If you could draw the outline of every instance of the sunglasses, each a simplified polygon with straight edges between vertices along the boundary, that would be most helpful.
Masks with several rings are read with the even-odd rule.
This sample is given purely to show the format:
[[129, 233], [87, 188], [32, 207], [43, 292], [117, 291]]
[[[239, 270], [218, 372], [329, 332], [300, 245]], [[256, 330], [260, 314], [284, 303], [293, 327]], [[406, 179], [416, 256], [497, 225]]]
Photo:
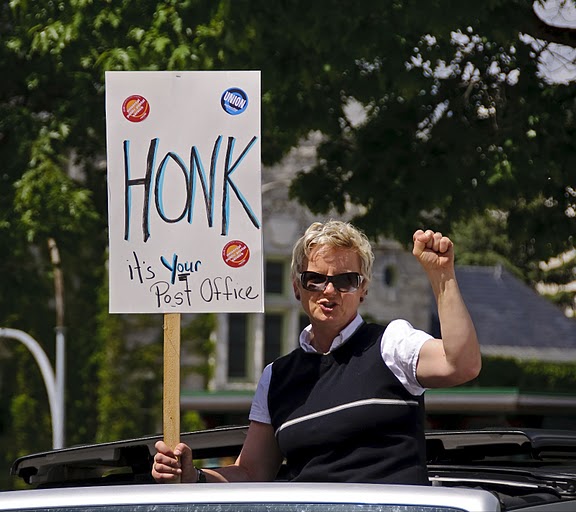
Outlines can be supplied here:
[[329, 283], [333, 284], [334, 288], [340, 292], [347, 293], [357, 291], [364, 279], [358, 272], [352, 272], [344, 273], [331, 276], [309, 271], [305, 271], [300, 274], [300, 278], [303, 288], [309, 291], [316, 292], [321, 292], [325, 290]]

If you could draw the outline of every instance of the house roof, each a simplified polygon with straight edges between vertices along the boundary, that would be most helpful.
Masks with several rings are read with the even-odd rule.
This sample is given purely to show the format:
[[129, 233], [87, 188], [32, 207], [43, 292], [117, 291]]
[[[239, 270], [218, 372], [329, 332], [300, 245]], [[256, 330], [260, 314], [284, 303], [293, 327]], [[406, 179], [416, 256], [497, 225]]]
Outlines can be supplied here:
[[530, 287], [501, 267], [456, 266], [456, 274], [462, 295], [474, 322], [483, 352], [485, 354], [559, 361], [576, 360], [576, 320], [566, 317], [561, 309], [540, 295]]

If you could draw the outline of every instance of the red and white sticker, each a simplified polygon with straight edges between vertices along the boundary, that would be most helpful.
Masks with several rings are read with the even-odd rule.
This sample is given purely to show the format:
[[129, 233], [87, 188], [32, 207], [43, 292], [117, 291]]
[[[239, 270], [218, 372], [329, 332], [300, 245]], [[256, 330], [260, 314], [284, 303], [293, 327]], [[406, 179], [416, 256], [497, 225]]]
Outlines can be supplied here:
[[136, 123], [143, 121], [147, 118], [150, 112], [150, 104], [143, 96], [137, 95], [132, 95], [124, 100], [122, 107], [122, 112], [124, 116], [128, 121]]
[[227, 243], [222, 250], [222, 257], [225, 263], [229, 266], [235, 268], [241, 267], [247, 263], [250, 257], [250, 251], [248, 247], [244, 242], [238, 240], [234, 240]]

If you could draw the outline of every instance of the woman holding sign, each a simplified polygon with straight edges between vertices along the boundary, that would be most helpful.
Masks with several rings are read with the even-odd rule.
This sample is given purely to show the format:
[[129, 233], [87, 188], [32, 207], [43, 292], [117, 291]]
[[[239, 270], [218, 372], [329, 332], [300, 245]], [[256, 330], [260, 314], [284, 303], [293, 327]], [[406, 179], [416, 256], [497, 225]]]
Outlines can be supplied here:
[[350, 224], [338, 221], [314, 222], [293, 247], [292, 274], [294, 292], [311, 322], [300, 336], [300, 347], [265, 367], [251, 407], [248, 434], [240, 454], [233, 465], [211, 470], [196, 469], [190, 447], [180, 442], [173, 451], [162, 441], [157, 442], [152, 474], [157, 482], [202, 482], [267, 481], [275, 479], [281, 464], [285, 459], [288, 480], [309, 481], [428, 484], [425, 456], [423, 393], [426, 389], [459, 385], [476, 377], [481, 368], [481, 356], [474, 326], [459, 291], [454, 272], [454, 249], [450, 239], [437, 232], [417, 230], [413, 236], [413, 254], [426, 272], [436, 298], [443, 339], [434, 339], [425, 332], [415, 329], [406, 320], [395, 320], [386, 327], [364, 322], [357, 310], [367, 295], [374, 257], [368, 238]]

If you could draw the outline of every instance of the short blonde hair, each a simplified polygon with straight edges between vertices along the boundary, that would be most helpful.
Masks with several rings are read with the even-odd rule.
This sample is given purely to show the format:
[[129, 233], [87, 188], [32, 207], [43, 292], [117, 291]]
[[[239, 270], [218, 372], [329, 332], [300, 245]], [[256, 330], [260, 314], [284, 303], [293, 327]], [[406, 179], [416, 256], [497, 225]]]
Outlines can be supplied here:
[[318, 222], [312, 223], [307, 229], [304, 234], [296, 243], [293, 249], [291, 268], [291, 276], [293, 281], [297, 280], [300, 273], [304, 271], [304, 263], [309, 257], [313, 249], [319, 245], [324, 245], [341, 248], [346, 248], [355, 250], [361, 258], [361, 274], [365, 280], [365, 287], [367, 287], [372, 277], [372, 270], [374, 259], [373, 251], [370, 243], [365, 234], [351, 224], [346, 222], [334, 220], [330, 220], [324, 223]]

